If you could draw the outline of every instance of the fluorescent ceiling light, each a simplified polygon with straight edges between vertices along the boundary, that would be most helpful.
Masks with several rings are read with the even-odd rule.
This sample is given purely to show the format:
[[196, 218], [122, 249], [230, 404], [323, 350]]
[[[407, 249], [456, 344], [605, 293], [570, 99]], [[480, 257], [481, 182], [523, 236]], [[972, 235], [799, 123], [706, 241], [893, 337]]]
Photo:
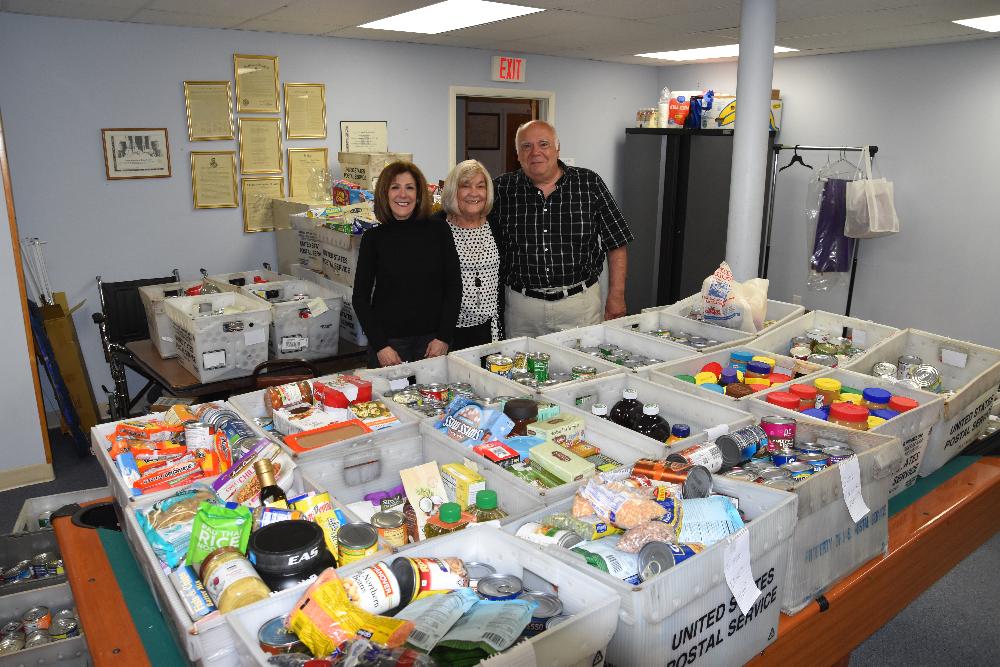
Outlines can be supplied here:
[[[739, 53], [739, 45], [734, 43], [729, 45], [650, 53], [635, 54], [636, 56], [656, 59], [676, 61], [686, 61], [703, 60], [738, 57]], [[774, 46], [774, 53], [780, 53], [797, 51], [797, 49], [779, 46]]]
[[976, 18], [957, 20], [953, 21], [954, 23], [980, 30], [990, 32], [1000, 32], [1000, 15], [995, 15]]
[[520, 6], [483, 0], [446, 0], [436, 4], [361, 25], [362, 28], [426, 34], [436, 34], [499, 21], [543, 11], [544, 9]]

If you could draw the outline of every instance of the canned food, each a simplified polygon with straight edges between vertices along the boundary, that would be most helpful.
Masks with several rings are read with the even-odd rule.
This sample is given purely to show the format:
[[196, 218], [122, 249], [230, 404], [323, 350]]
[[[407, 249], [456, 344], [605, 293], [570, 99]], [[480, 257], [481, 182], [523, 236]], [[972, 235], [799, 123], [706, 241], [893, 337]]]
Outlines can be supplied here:
[[668, 456], [666, 460], [704, 466], [712, 473], [716, 473], [721, 470], [723, 463], [723, 456], [717, 445], [713, 443], [701, 443], [686, 448]]
[[490, 600], [509, 600], [518, 598], [522, 593], [524, 589], [522, 580], [514, 575], [504, 574], [491, 574], [479, 579], [477, 587], [478, 594], [485, 599]]
[[832, 337], [829, 341], [829, 345], [833, 346], [836, 350], [835, 354], [846, 354], [852, 346], [852, 342], [850, 339], [843, 337]]
[[936, 393], [940, 392], [942, 382], [940, 373], [936, 367], [927, 364], [918, 366], [910, 371], [910, 377], [905, 379], [910, 379], [916, 384], [918, 388], [927, 391]]
[[377, 552], [378, 533], [370, 524], [361, 522], [352, 522], [341, 526], [337, 534], [338, 548], [338, 565], [342, 566], [349, 563], [361, 560]]
[[486, 368], [489, 372], [504, 376], [509, 376], [514, 367], [514, 360], [510, 357], [505, 356], [501, 354], [491, 354], [486, 356], [485, 360]]
[[897, 373], [897, 378], [901, 380], [913, 378], [913, 371], [924, 364], [922, 357], [911, 355], [903, 355], [898, 357], [896, 365]]
[[760, 471], [759, 478], [764, 482], [776, 479], [788, 479], [792, 477], [791, 471], [786, 466], [792, 464], [787, 464], [784, 466], [767, 468]]
[[47, 630], [40, 629], [26, 635], [25, 639], [24, 648], [27, 649], [52, 642], [50, 636]]
[[790, 347], [798, 347], [802, 346], [810, 348], [814, 342], [812, 338], [804, 335], [796, 336], [791, 339]]
[[762, 483], [762, 486], [773, 488], [785, 491], [789, 491], [793, 489], [796, 483], [796, 481], [790, 478], [774, 478], [776, 479], [767, 480]]
[[53, 622], [57, 619], [71, 619], [76, 620], [77, 618], [76, 613], [71, 609], [63, 609], [53, 614]]
[[6, 655], [17, 652], [23, 649], [25, 644], [25, 640], [23, 636], [11, 636], [0, 639], [0, 655]]
[[756, 481], [758, 477], [757, 473], [753, 471], [740, 468], [736, 468], [723, 473], [723, 476], [734, 479], [751, 482]]
[[812, 353], [811, 347], [806, 346], [795, 346], [790, 349], [789, 356], [790, 356], [799, 361], [806, 361]]
[[571, 367], [571, 378], [574, 379], [589, 378], [597, 375], [597, 371], [596, 367], [585, 365], [580, 365]]
[[811, 363], [831, 368], [835, 368], [839, 365], [836, 356], [825, 354], [812, 354], [805, 360]]
[[448, 396], [448, 389], [445, 385], [437, 383], [432, 383], [427, 385], [423, 385], [419, 390], [420, 395], [426, 398], [431, 398], [442, 402], [447, 400]]
[[791, 475], [791, 478], [796, 480], [803, 479], [812, 475], [815, 471], [812, 465], [798, 461], [789, 463], [781, 467]]
[[638, 556], [639, 574], [643, 582], [647, 581], [654, 576], [669, 569], [704, 550], [704, 545], [695, 543], [683, 544], [675, 544], [668, 542], [650, 541], [640, 549]]
[[835, 356], [841, 352], [841, 348], [831, 343], [827, 342], [828, 343], [816, 343], [813, 347], [813, 353], [821, 355], [828, 355]]
[[889, 379], [893, 380], [897, 379], [897, 375], [898, 371], [897, 366], [889, 362], [878, 362], [872, 366], [871, 375], [877, 378], [884, 379]]
[[549, 367], [550, 355], [542, 352], [527, 354], [527, 369], [535, 377], [538, 382], [543, 382], [549, 379]]
[[618, 353], [621, 349], [618, 345], [607, 342], [598, 345], [598, 348], [602, 356], [606, 357], [606, 358], [614, 355]]
[[633, 474], [637, 476], [646, 477], [652, 480], [680, 484], [683, 498], [703, 498], [708, 496], [712, 489], [712, 475], [708, 468], [701, 465], [664, 460], [640, 459], [633, 464]]
[[794, 446], [797, 426], [796, 419], [776, 416], [764, 416], [760, 421], [761, 428], [767, 436], [768, 440], [766, 447], [766, 451], [773, 453], [783, 450], [790, 449]]
[[469, 581], [469, 585], [473, 590], [477, 590], [478, 582], [483, 577], [495, 574], [495, 568], [486, 563], [471, 561], [466, 561], [465, 566]]
[[773, 463], [777, 466], [781, 466], [794, 461], [797, 459], [797, 455], [793, 452], [775, 452], [771, 458]]
[[48, 629], [52, 622], [51, 610], [46, 606], [40, 605], [31, 608], [24, 613], [21, 618], [23, 629], [26, 635], [39, 629]]
[[635, 371], [649, 364], [643, 359], [639, 359], [633, 358], [625, 361], [621, 364], [626, 368]]
[[389, 566], [385, 562], [381, 561], [370, 566], [357, 571], [342, 579], [345, 588], [351, 601], [360, 608], [372, 614], [383, 614], [397, 608], [400, 604], [402, 597], [401, 587], [396, 577]]
[[536, 522], [527, 522], [516, 531], [515, 535], [520, 538], [533, 543], [543, 545], [555, 545], [568, 549], [583, 541], [581, 537], [573, 531], [544, 526]]
[[79, 622], [77, 618], [73, 617], [67, 618], [54, 618], [48, 630], [50, 637], [53, 641], [74, 637], [79, 635]]
[[396, 547], [400, 547], [405, 546], [407, 537], [404, 525], [404, 516], [402, 512], [396, 511], [386, 511], [384, 512], [379, 512], [373, 515], [370, 522], [377, 532], [379, 537], [388, 545]]
[[530, 371], [528, 364], [528, 355], [524, 352], [519, 351], [514, 354], [512, 358], [512, 363], [513, 369]]
[[824, 469], [828, 466], [829, 460], [828, 456], [819, 452], [818, 454], [802, 454], [797, 459], [798, 462], [807, 464], [811, 466], [814, 472], [818, 472]]
[[390, 568], [398, 581], [401, 591], [400, 605], [404, 606], [413, 600], [423, 598], [433, 594], [468, 587], [469, 579], [463, 561], [457, 558], [416, 558], [398, 557], [391, 563]]
[[3, 581], [6, 583], [11, 583], [22, 580], [31, 579], [33, 572], [30, 561], [22, 561], [17, 564], [3, 571]]
[[519, 599], [538, 603], [532, 614], [532, 618], [522, 632], [522, 637], [532, 637], [544, 631], [549, 620], [560, 615], [563, 610], [563, 605], [556, 594], [533, 591], [522, 593]]
[[56, 559], [56, 555], [52, 553], [44, 552], [34, 556], [30, 562], [34, 578], [43, 578], [49, 576], [48, 563], [52, 560]]
[[854, 450], [845, 446], [833, 446], [825, 448], [822, 452], [823, 455], [827, 456], [829, 465], [834, 465], [849, 458], [855, 454]]
[[766, 451], [768, 440], [767, 435], [759, 425], [751, 425], [716, 438], [716, 443], [723, 456], [723, 467], [734, 467], [754, 457], [762, 450]]
[[0, 637], [2, 637], [22, 632], [22, 627], [20, 621], [15, 620], [7, 623], [0, 630]]
[[410, 389], [398, 391], [391, 396], [392, 400], [398, 404], [413, 407], [421, 402], [421, 396], [418, 391]]
[[831, 335], [826, 330], [819, 328], [814, 328], [805, 330], [804, 335], [813, 343], [825, 343], [829, 341]]
[[814, 442], [800, 442], [795, 445], [796, 452], [800, 454], [811, 454], [822, 453], [825, 448], [824, 446]]
[[292, 653], [306, 653], [307, 649], [294, 632], [285, 626], [285, 616], [278, 616], [264, 623], [258, 630], [258, 643], [262, 651], [270, 655], [276, 655]]

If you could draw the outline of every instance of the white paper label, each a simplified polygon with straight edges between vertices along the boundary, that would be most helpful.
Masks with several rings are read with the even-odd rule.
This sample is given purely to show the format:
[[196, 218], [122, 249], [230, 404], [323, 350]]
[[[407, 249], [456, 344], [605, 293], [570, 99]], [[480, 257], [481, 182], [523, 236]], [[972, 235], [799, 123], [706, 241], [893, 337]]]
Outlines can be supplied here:
[[307, 305], [310, 310], [310, 317], [317, 317], [328, 311], [329, 309], [325, 301], [321, 298], [317, 297], [307, 301]]
[[291, 353], [303, 351], [308, 349], [308, 338], [300, 335], [294, 335], [290, 336], [283, 336], [280, 341], [279, 347], [281, 353]]
[[491, 667], [537, 667], [536, 657], [534, 651], [533, 644], [527, 641], [523, 641], [503, 652], [497, 654], [479, 663]]
[[955, 350], [940, 348], [940, 362], [959, 368], [966, 368], [968, 355], [966, 353]]
[[743, 614], [747, 614], [761, 593], [754, 580], [750, 564], [749, 532], [745, 527], [727, 539], [724, 564], [724, 572], [727, 583]]
[[852, 519], [856, 523], [862, 519], [870, 511], [863, 498], [861, 493], [860, 466], [856, 455], [838, 463], [837, 467], [840, 471], [844, 499]]
[[864, 347], [866, 343], [867, 336], [865, 331], [861, 329], [852, 329], [851, 339], [854, 344], [859, 347]]
[[204, 370], [211, 370], [226, 367], [226, 350], [216, 350], [218, 351], [205, 352], [202, 356], [202, 364]]
[[267, 335], [266, 329], [262, 328], [251, 328], [244, 331], [244, 342], [246, 346], [263, 343], [266, 341]]
[[409, 382], [407, 378], [400, 378], [396, 379], [389, 379], [389, 389], [395, 391], [407, 388], [409, 386]]

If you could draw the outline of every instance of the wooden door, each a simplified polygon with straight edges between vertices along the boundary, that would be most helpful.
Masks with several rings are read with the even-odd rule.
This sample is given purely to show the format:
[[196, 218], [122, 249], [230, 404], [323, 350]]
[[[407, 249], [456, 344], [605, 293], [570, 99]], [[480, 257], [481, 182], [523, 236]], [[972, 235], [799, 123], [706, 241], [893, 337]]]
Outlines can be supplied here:
[[[516, 147], [514, 143], [514, 138], [518, 127], [525, 123], [535, 119], [535, 114], [517, 113], [506, 113], [506, 131], [505, 136], [507, 139], [504, 149], [504, 165], [507, 172], [514, 171], [520, 168], [517, 156]], [[532, 105], [534, 110], [535, 105]]]

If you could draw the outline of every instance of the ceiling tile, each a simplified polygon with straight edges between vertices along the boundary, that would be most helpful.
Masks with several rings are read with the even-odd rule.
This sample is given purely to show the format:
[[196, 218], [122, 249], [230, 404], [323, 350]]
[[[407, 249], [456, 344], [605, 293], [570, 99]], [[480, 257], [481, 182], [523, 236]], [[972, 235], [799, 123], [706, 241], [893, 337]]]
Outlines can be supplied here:
[[236, 26], [239, 30], [246, 30], [295, 34], [308, 35], [325, 35], [344, 26], [340, 24], [317, 20], [308, 22], [293, 20], [272, 20], [269, 15], [264, 17], [251, 19]]
[[129, 19], [133, 22], [175, 26], [217, 28], [226, 28], [235, 27], [242, 19], [231, 17], [209, 16], [197, 14], [159, 11], [147, 9], [143, 9]]
[[54, 16], [70, 18], [104, 20], [122, 20], [127, 19], [143, 6], [147, 0], [90, 0], [83, 2], [76, 0], [5, 0], [3, 7], [5, 11], [35, 15]]
[[832, 47], [862, 50], [895, 46], [902, 42], [912, 42], [931, 43], [924, 40], [931, 40], [955, 38], [988, 34], [948, 22], [936, 22], [918, 25], [882, 28], [866, 30], [858, 29], [827, 35], [817, 35], [798, 37], [789, 37], [782, 40], [789, 47], [811, 49]]
[[144, 8], [150, 10], [182, 14], [206, 16], [225, 17], [241, 20], [259, 16], [276, 10], [287, 4], [287, 0], [151, 0]]
[[648, 21], [651, 25], [660, 26], [672, 33], [682, 33], [701, 32], [738, 27], [740, 22], [740, 11], [738, 6], [731, 6], [668, 16]]
[[395, 15], [432, 4], [434, 0], [380, 0], [376, 2], [332, 2], [328, 0], [285, 0], [282, 7], [267, 15], [267, 20], [293, 21], [301, 23], [326, 22], [333, 26], [354, 26]]

